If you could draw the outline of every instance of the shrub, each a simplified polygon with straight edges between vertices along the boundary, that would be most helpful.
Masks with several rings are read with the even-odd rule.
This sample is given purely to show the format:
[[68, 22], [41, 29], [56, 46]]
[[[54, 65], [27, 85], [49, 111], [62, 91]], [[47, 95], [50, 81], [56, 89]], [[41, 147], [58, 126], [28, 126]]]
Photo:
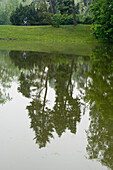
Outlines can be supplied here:
[[[13, 11], [10, 17], [10, 20], [13, 25], [21, 25], [23, 22], [23, 20], [27, 15], [28, 19], [29, 21], [30, 19], [30, 24], [33, 25], [48, 25], [52, 24], [55, 27], [59, 27], [61, 25], [68, 25], [73, 24], [73, 15], [64, 14], [60, 15], [62, 14], [55, 14], [52, 18], [52, 14], [48, 11], [47, 13], [47, 11], [43, 11], [40, 9], [41, 10], [34, 8], [36, 7], [32, 4], [30, 5], [24, 6], [20, 5], [15, 11]], [[81, 24], [91, 24], [92, 22], [92, 17], [89, 15], [85, 16], [77, 14], [76, 17], [76, 22]]]
[[63, 25], [68, 25], [73, 24], [73, 16], [71, 15], [64, 14], [62, 15], [61, 16], [60, 24]]
[[92, 16], [90, 15], [85, 15], [87, 16], [83, 16], [83, 23], [86, 24], [92, 24], [93, 22]]
[[19, 8], [16, 8], [16, 10], [12, 12], [11, 17], [10, 15], [10, 20], [13, 25], [21, 25], [23, 23], [23, 19], [26, 17], [28, 17], [28, 19], [32, 22], [36, 22], [37, 20], [37, 12], [35, 10], [34, 6], [30, 5], [25, 6], [23, 7], [21, 3]]
[[77, 14], [76, 16], [76, 20], [78, 24], [92, 24], [93, 22], [92, 16], [90, 15], [83, 15]]
[[51, 13], [38, 10], [35, 9], [35, 5], [34, 7], [31, 3], [31, 5], [24, 6], [20, 5], [21, 6], [14, 11], [12, 13], [10, 17], [10, 20], [13, 25], [21, 25], [23, 23], [23, 19], [27, 16], [29, 21], [30, 21], [30, 24], [33, 25], [47, 25], [51, 23]]
[[57, 29], [60, 25], [61, 21], [61, 14], [55, 14], [52, 19], [52, 23], [53, 27], [57, 27]]
[[[64, 15], [59, 14], [55, 14], [53, 18], [55, 19], [53, 19], [54, 23], [54, 24], [59, 25], [59, 24], [62, 25], [68, 25], [73, 24], [73, 15], [63, 14]], [[92, 24], [93, 23], [92, 16], [88, 15], [84, 16], [84, 15], [77, 14], [76, 17], [76, 22], [79, 24]]]

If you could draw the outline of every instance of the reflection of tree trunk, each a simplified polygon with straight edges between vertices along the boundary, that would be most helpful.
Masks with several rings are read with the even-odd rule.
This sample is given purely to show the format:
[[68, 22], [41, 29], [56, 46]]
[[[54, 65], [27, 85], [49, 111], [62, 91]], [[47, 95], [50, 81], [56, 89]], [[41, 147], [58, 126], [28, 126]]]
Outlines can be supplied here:
[[[87, 89], [88, 81], [88, 76], [86, 76], [86, 87]], [[88, 69], [88, 63], [86, 66], [86, 72], [90, 71]]]
[[44, 111], [45, 104], [46, 102], [47, 90], [47, 85], [49, 72], [49, 67], [48, 70], [46, 77], [45, 88], [45, 92], [43, 104], [43, 113]]
[[74, 57], [73, 55], [72, 60], [71, 68], [69, 80], [67, 88], [68, 90], [70, 85], [70, 87], [71, 91], [70, 89], [71, 93], [71, 97], [72, 95], [73, 87], [72, 86], [72, 82], [71, 82], [73, 70], [74, 64]]
[[76, 25], [76, 15], [75, 8], [75, 4], [74, 0], [72, 0], [73, 13], [73, 24]]
[[52, 4], [52, 0], [49, 0], [50, 5], [51, 9], [52, 15], [54, 15], [53, 5]]
[[[37, 95], [40, 99], [41, 92], [43, 91], [44, 87], [43, 86], [43, 81], [44, 77], [45, 65], [44, 68], [42, 72], [40, 83], [40, 88], [39, 86], [40, 89], [39, 94], [37, 91]], [[41, 88], [42, 86], [43, 88]]]

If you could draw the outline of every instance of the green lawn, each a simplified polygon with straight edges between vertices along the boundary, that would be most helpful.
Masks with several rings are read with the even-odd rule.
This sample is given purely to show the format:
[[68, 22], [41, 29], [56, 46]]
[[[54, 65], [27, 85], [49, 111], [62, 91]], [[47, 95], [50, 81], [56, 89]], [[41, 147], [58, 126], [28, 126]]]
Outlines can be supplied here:
[[95, 39], [94, 38], [91, 34], [91, 26], [89, 25], [83, 25], [71, 26], [73, 25], [67, 26], [62, 26], [59, 28], [55, 28], [51, 26], [13, 26], [10, 25], [6, 26], [0, 26], [0, 38], [3, 39], [8, 39], [25, 40], [31, 40], [48, 41], [66, 42], [91, 42]]
[[7, 49], [22, 50], [20, 49], [35, 51], [39, 50], [40, 51], [49, 51], [49, 52], [53, 51], [73, 53], [80, 53], [84, 52], [89, 53], [90, 49], [91, 48], [97, 44], [97, 41], [92, 34], [91, 29], [91, 25], [79, 25], [75, 26], [71, 25], [67, 26], [62, 26], [59, 28], [55, 28], [51, 26], [18, 26], [6, 25], [4, 26], [0, 26], [0, 48], [3, 49]]

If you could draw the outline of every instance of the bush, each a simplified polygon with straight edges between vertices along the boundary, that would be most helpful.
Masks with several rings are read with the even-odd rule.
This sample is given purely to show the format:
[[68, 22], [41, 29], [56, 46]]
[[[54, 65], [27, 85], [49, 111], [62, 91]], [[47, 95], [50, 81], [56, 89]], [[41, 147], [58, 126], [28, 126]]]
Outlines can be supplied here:
[[[65, 14], [61, 15], [62, 14], [55, 14], [52, 21], [52, 25], [55, 27], [59, 27], [61, 25], [68, 25], [73, 24], [73, 15], [69, 15]], [[88, 15], [85, 16], [77, 14], [76, 17], [76, 22], [79, 24], [92, 24], [93, 23], [92, 16]]]
[[60, 24], [63, 25], [68, 25], [73, 24], [73, 16], [71, 15], [64, 14], [62, 15], [61, 16]]
[[[31, 26], [32, 25], [48, 25], [52, 24], [55, 27], [59, 27], [61, 25], [68, 25], [73, 24], [73, 15], [63, 14], [64, 15], [59, 14], [55, 14], [52, 18], [52, 14], [48, 11], [49, 12], [45, 11], [42, 11], [44, 10], [38, 9], [36, 10], [35, 6], [33, 4], [25, 6], [22, 6], [22, 4], [18, 7], [20, 8], [16, 8], [16, 10], [12, 12], [11, 17], [10, 15], [10, 20], [13, 25], [22, 25], [23, 21], [23, 19], [27, 16], [29, 21], [30, 21]], [[85, 16], [77, 14], [76, 17], [76, 22], [81, 24], [91, 24], [92, 22], [92, 17], [89, 15]]]
[[[45, 12], [41, 13], [40, 18], [42, 14], [44, 16], [42, 16], [42, 20], [43, 21], [39, 22], [39, 24], [44, 25], [50, 25], [52, 21], [51, 22], [52, 14], [49, 12]], [[39, 18], [39, 15], [38, 16]]]
[[55, 14], [52, 19], [52, 25], [53, 27], [57, 27], [57, 29], [60, 25], [61, 21], [61, 14]]
[[34, 7], [31, 3], [31, 5], [24, 6], [20, 5], [21, 6], [14, 11], [12, 13], [10, 17], [10, 20], [13, 25], [22, 25], [23, 21], [23, 19], [27, 16], [29, 21], [31, 25], [47, 25], [51, 23], [51, 13], [38, 10], [35, 9], [35, 5]]
[[92, 13], [93, 18], [94, 22], [93, 27], [93, 31], [96, 37], [104, 40], [105, 41], [109, 42], [113, 42], [113, 0], [103, 0], [99, 1], [97, 0], [95, 4], [95, 1], [92, 1], [92, 5], [90, 6], [90, 10]]
[[76, 16], [76, 20], [78, 24], [92, 24], [93, 22], [92, 16], [90, 15], [86, 15], [86, 16], [78, 14]]
[[86, 24], [92, 24], [93, 22], [92, 16], [91, 15], [87, 15], [83, 17], [83, 23]]
[[26, 17], [28, 17], [28, 21], [29, 20], [33, 22], [36, 22], [37, 20], [37, 12], [35, 10], [34, 6], [30, 5], [25, 6], [23, 7], [21, 3], [19, 8], [16, 8], [16, 10], [12, 12], [11, 17], [10, 15], [10, 20], [13, 25], [21, 25], [23, 23], [23, 19]]

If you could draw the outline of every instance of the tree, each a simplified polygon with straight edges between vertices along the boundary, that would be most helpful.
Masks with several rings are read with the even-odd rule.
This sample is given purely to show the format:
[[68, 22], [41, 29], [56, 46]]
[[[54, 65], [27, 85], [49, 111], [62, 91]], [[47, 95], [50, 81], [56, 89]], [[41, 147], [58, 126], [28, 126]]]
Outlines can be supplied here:
[[0, 25], [5, 25], [7, 20], [7, 17], [3, 7], [1, 5], [0, 8]]
[[51, 16], [50, 12], [48, 10], [47, 5], [45, 1], [45, 0], [42, 1], [39, 0], [35, 1], [35, 2], [28, 5], [24, 5], [20, 4], [21, 5], [17, 8], [16, 9], [16, 10], [11, 13], [10, 20], [13, 25], [21, 25], [23, 22], [23, 20], [27, 15], [28, 19], [29, 21], [30, 19], [30, 24], [33, 25], [44, 25], [42, 24], [46, 25], [50, 24]]
[[68, 14], [68, 15], [72, 14], [73, 10], [72, 5], [72, 0], [58, 0], [58, 8], [61, 14]]
[[50, 5], [51, 9], [52, 15], [54, 15], [54, 11], [53, 7], [52, 0], [49, 0]]
[[32, 0], [25, 0], [27, 1], [22, 0], [24, 1], [20, 0], [3, 0], [5, 1], [0, 1], [1, 2], [0, 7], [0, 25], [1, 25], [5, 24], [3, 25], [10, 24], [11, 24], [10, 20], [10, 16], [12, 12], [16, 10], [17, 6], [18, 8], [21, 2], [24, 6], [29, 4], [31, 1]]
[[113, 42], [113, 1], [111, 0], [93, 0], [92, 3], [92, 5], [90, 7], [90, 11], [92, 12], [94, 23], [93, 28], [93, 32], [96, 37], [97, 38], [101, 38], [106, 41]]
[[61, 1], [63, 0], [58, 0], [58, 8], [61, 14], [66, 14], [70, 15], [73, 14], [73, 24], [76, 25], [76, 17], [75, 4], [75, 0], [65, 0]]
[[76, 25], [76, 13], [75, 8], [75, 4], [74, 0], [72, 0], [73, 13], [73, 24]]
[[22, 25], [23, 21], [23, 19], [27, 16], [31, 23], [31, 24], [35, 24], [36, 23], [38, 18], [37, 17], [37, 11], [35, 9], [34, 5], [30, 4], [32, 5], [28, 5], [24, 6], [21, 4], [20, 5], [18, 8], [17, 7], [15, 11], [13, 11], [10, 17], [10, 20], [13, 25]]

